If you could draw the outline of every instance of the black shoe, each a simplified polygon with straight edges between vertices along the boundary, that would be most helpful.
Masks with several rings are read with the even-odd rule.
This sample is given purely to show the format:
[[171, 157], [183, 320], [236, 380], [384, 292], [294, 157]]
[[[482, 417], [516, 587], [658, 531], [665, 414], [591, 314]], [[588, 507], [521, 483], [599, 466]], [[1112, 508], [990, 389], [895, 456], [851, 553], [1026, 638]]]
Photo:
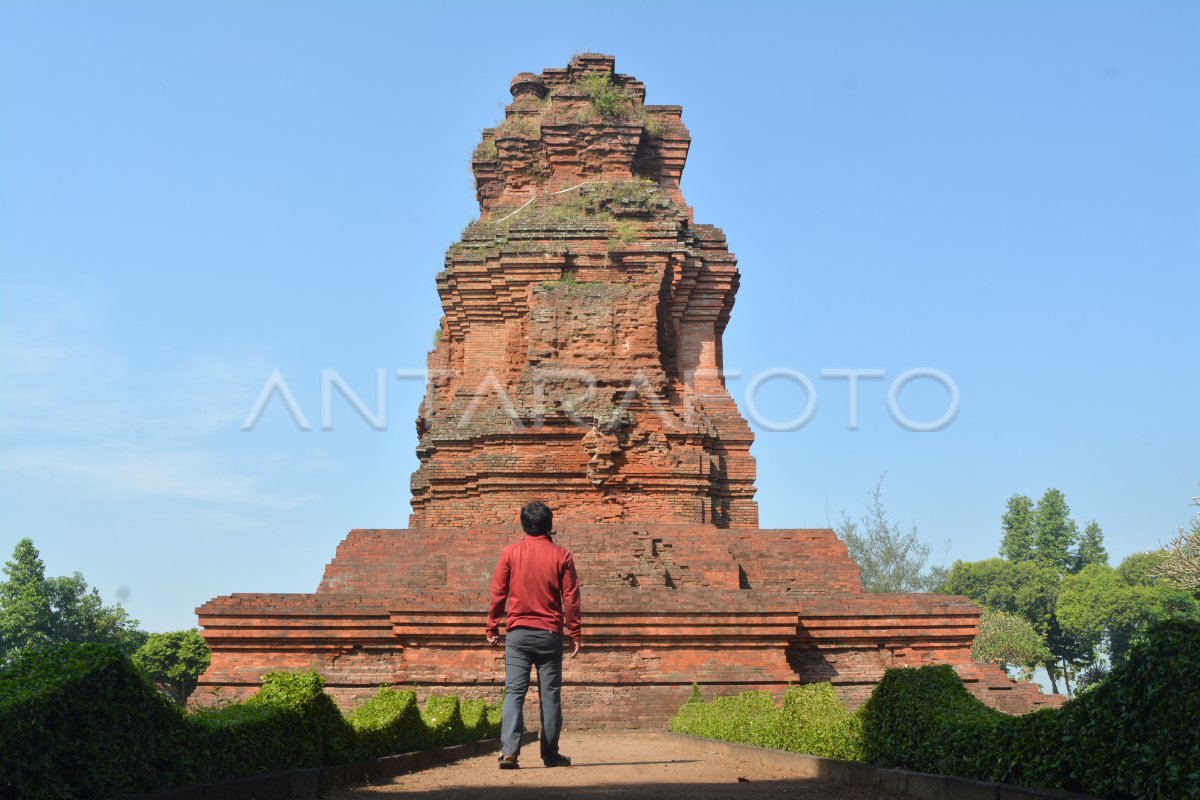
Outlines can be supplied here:
[[501, 755], [499, 758], [499, 769], [506, 770], [517, 769], [519, 768], [518, 757], [517, 755]]
[[543, 760], [544, 765], [549, 768], [554, 767], [570, 767], [572, 763], [570, 758], [560, 754], [555, 754], [555, 755], [544, 757]]

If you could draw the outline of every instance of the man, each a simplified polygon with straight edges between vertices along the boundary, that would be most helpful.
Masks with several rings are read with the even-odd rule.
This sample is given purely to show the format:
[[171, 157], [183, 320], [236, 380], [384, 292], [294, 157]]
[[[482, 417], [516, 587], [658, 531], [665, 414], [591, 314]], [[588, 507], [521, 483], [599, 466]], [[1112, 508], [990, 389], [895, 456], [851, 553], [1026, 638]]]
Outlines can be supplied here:
[[523, 506], [520, 517], [525, 538], [504, 548], [491, 580], [489, 614], [484, 635], [493, 647], [499, 643], [498, 628], [502, 615], [506, 615], [505, 667], [506, 689], [502, 710], [500, 769], [516, 769], [524, 730], [523, 706], [529, 683], [531, 666], [537, 669], [541, 718], [540, 749], [546, 767], [570, 766], [571, 760], [560, 753], [562, 661], [564, 636], [571, 641], [573, 658], [579, 653], [581, 632], [579, 584], [571, 552], [553, 543], [552, 511], [543, 503], [535, 500]]

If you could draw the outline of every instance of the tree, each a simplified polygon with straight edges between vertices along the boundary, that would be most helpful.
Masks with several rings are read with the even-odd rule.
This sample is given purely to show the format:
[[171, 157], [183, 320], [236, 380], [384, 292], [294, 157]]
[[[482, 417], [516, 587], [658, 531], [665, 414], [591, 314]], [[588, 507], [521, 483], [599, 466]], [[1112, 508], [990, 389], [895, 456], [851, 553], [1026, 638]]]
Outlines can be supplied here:
[[1078, 538], [1078, 530], [1075, 522], [1069, 518], [1069, 507], [1061, 490], [1051, 488], [1046, 491], [1035, 507], [1033, 517], [1034, 541], [1034, 559], [1040, 563], [1057, 568], [1061, 572], [1070, 572], [1076, 561], [1072, 550]]
[[1034, 525], [1033, 504], [1029, 497], [1014, 493], [1008, 500], [1006, 511], [1002, 517], [1002, 540], [1000, 546], [1000, 554], [1009, 561], [1018, 562], [1032, 560], [1034, 552]]
[[945, 593], [964, 595], [991, 610], [1016, 614], [1024, 618], [1043, 635], [1050, 628], [1057, 596], [1059, 579], [1054, 570], [1030, 561], [1014, 562], [998, 558], [974, 562], [955, 561], [942, 588]]
[[4, 571], [8, 579], [0, 583], [0, 663], [6, 663], [28, 649], [71, 642], [113, 643], [131, 655], [147, 636], [137, 629], [138, 621], [130, 618], [121, 605], [105, 606], [97, 589], [90, 589], [78, 571], [71, 576], [47, 578], [40, 554], [28, 537], [17, 542], [12, 561], [5, 563]]
[[[1165, 549], [1167, 554], [1158, 571], [1159, 575], [1176, 588], [1191, 592], [1200, 592], [1200, 511], [1192, 517], [1188, 528], [1180, 527]], [[1193, 498], [1192, 505], [1200, 507], [1200, 498]]]
[[1016, 614], [985, 609], [980, 620], [980, 629], [971, 649], [972, 658], [977, 661], [997, 663], [1006, 669], [1012, 668], [1025, 680], [1031, 679], [1034, 669], [1050, 660], [1052, 656], [1043, 638], [1026, 619]]
[[194, 689], [198, 678], [210, 664], [211, 650], [195, 628], [188, 630], [150, 634], [145, 642], [132, 656], [134, 663], [149, 674], [156, 683], [167, 686], [176, 702], [183, 706], [187, 697]]
[[1152, 623], [1176, 616], [1200, 618], [1200, 603], [1194, 597], [1171, 586], [1152, 574], [1153, 554], [1135, 554], [1127, 559], [1115, 570], [1104, 564], [1091, 564], [1076, 574], [1065, 577], [1057, 603], [1057, 615], [1064, 629], [1098, 649], [1102, 649], [1114, 665], [1122, 663], [1129, 648]]
[[1053, 658], [1044, 662], [1053, 692], [1058, 692], [1058, 680], [1063, 678], [1065, 687], [1069, 691], [1071, 675], [1093, 661], [1092, 649], [1074, 633], [1063, 629], [1056, 616], [1056, 605], [1062, 578], [1056, 568], [1033, 561], [1015, 562], [997, 558], [974, 562], [956, 561], [940, 591], [950, 594], [961, 594], [981, 604], [987, 609], [1015, 614], [1025, 619], [1044, 640]]
[[38, 552], [29, 538], [22, 538], [14, 550], [12, 561], [6, 562], [3, 570], [8, 579], [0, 583], [0, 663], [6, 662], [10, 654], [49, 643], [52, 618], [49, 594], [46, 590], [44, 567]]
[[1072, 572], [1078, 572], [1088, 565], [1108, 565], [1108, 553], [1103, 544], [1103, 536], [1100, 526], [1095, 520], [1091, 520], [1086, 525], [1079, 541], [1075, 556]]
[[1162, 565], [1168, 555], [1166, 551], [1161, 549], [1138, 553], [1130, 554], [1115, 568], [1117, 575], [1122, 582], [1129, 585], [1144, 585], [1149, 586], [1164, 580], [1159, 573]]
[[903, 592], [934, 591], [943, 581], [947, 572], [939, 568], [925, 571], [930, 549], [918, 539], [917, 529], [914, 525], [907, 533], [901, 530], [900, 525], [889, 520], [881, 499], [882, 476], [872, 493], [872, 500], [860, 522], [853, 521], [843, 512], [837, 533], [847, 547], [851, 556], [859, 567], [863, 589], [869, 592]]

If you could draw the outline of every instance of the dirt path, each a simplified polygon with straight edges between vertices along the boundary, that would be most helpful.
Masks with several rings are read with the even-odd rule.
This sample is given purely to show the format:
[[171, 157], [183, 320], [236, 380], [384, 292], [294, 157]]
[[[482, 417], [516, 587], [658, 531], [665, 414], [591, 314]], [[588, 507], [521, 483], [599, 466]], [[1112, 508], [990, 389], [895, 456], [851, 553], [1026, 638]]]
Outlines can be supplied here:
[[551, 798], [644, 798], [658, 800], [789, 799], [800, 800], [898, 800], [897, 796], [876, 790], [795, 778], [783, 769], [698, 748], [652, 732], [563, 734], [560, 749], [575, 762], [571, 768], [546, 769], [541, 763], [536, 742], [523, 748], [520, 770], [500, 771], [494, 754], [397, 777], [390, 784], [346, 790], [334, 796], [338, 800], [384, 800], [388, 798], [478, 798], [482, 800], [547, 800]]

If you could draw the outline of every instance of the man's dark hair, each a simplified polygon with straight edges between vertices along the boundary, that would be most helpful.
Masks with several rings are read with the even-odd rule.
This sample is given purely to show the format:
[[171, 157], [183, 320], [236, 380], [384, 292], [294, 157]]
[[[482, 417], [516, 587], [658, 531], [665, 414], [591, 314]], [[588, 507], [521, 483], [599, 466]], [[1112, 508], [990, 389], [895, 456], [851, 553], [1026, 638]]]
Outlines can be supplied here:
[[523, 530], [528, 534], [535, 535], [547, 535], [551, 532], [553, 523], [553, 514], [549, 507], [540, 501], [531, 501], [522, 508], [520, 517]]

